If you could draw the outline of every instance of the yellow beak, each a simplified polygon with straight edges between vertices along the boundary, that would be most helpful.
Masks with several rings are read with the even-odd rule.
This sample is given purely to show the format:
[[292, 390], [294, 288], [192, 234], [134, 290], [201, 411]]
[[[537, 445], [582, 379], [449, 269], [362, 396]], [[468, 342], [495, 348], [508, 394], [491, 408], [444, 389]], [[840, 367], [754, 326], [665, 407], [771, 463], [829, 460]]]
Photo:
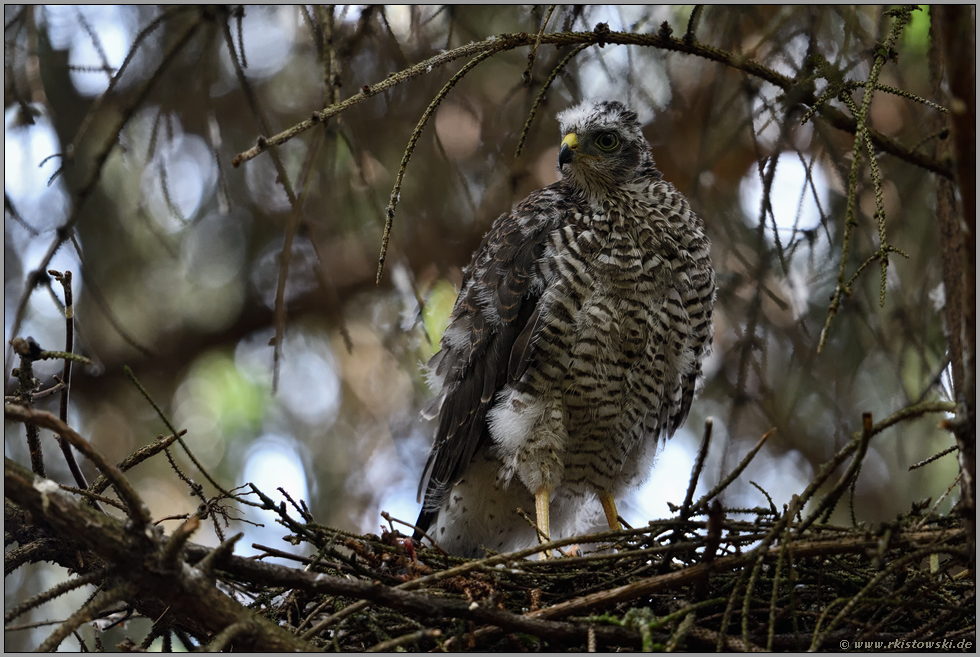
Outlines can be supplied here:
[[563, 138], [559, 154], [559, 168], [573, 159], [578, 147], [578, 141], [576, 133], [569, 133]]

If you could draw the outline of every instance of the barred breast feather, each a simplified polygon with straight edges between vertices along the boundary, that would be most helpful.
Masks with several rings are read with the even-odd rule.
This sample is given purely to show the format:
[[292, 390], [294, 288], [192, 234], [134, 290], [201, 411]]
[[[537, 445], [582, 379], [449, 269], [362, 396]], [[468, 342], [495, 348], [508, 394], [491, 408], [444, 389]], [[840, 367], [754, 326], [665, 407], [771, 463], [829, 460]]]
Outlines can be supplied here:
[[[517, 549], [538, 540], [533, 530], [515, 509], [533, 510], [535, 491], [550, 491], [553, 537], [569, 528], [583, 503], [602, 493], [618, 498], [648, 477], [658, 445], [684, 423], [694, 398], [703, 360], [710, 349], [714, 278], [703, 223], [672, 184], [663, 181], [633, 113], [618, 103], [584, 104], [560, 117], [566, 145], [590, 139], [598, 148], [585, 146], [561, 163], [563, 180], [537, 191], [496, 220], [464, 272], [463, 283], [439, 351], [428, 364], [430, 381], [439, 392], [422, 414], [438, 421], [435, 440], [418, 490], [423, 506], [417, 526], [446, 550], [468, 556], [478, 555], [481, 546], [497, 550]], [[616, 150], [604, 153], [612, 130], [619, 140]]]

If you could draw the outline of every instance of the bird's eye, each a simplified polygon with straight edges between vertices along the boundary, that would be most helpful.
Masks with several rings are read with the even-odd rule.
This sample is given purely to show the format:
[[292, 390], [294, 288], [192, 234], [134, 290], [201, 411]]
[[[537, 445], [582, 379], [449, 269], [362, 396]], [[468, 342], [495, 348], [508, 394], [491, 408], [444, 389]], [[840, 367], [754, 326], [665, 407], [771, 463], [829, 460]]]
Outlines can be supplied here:
[[598, 148], [604, 151], [612, 151], [621, 144], [618, 136], [615, 132], [604, 132], [597, 137], [595, 142]]

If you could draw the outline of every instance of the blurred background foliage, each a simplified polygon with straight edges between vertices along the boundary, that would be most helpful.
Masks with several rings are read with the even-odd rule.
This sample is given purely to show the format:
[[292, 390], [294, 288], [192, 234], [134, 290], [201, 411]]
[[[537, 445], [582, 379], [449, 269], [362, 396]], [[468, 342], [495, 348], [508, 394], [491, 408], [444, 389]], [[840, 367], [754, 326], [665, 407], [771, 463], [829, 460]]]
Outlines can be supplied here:
[[[935, 213], [935, 174], [885, 153], [878, 156], [889, 241], [909, 255], [891, 257], [881, 307], [877, 264], [858, 277], [835, 318], [822, 354], [816, 349], [839, 270], [853, 135], [803, 115], [774, 85], [707, 59], [648, 47], [613, 45], [585, 48], [559, 73], [539, 108], [520, 157], [513, 155], [529, 111], [544, 82], [572, 47], [540, 46], [526, 83], [528, 48], [502, 52], [481, 63], [451, 90], [422, 134], [404, 178], [383, 279], [374, 284], [385, 211], [407, 142], [425, 109], [462, 62], [412, 78], [287, 141], [277, 153], [298, 202], [294, 211], [269, 152], [234, 168], [233, 156], [330, 104], [445, 50], [500, 33], [550, 31], [590, 31], [601, 22], [614, 31], [657, 32], [665, 22], [682, 35], [693, 7], [533, 7], [519, 6], [275, 7], [5, 6], [5, 196], [4, 275], [5, 340], [30, 334], [46, 349], [62, 349], [64, 320], [44, 281], [31, 278], [67, 220], [73, 227], [47, 268], [75, 272], [76, 350], [96, 363], [74, 369], [69, 422], [115, 462], [168, 430], [123, 373], [127, 364], [180, 430], [202, 464], [227, 488], [251, 482], [278, 499], [277, 486], [306, 501], [318, 522], [353, 532], [378, 532], [382, 509], [408, 522], [416, 518], [415, 490], [433, 431], [417, 417], [430, 392], [419, 366], [432, 355], [446, 322], [465, 264], [494, 218], [532, 190], [555, 181], [559, 138], [555, 113], [586, 97], [621, 99], [637, 109], [659, 166], [705, 219], [719, 282], [713, 354], [687, 426], [667, 445], [650, 480], [623, 508], [633, 526], [669, 513], [665, 501], [681, 503], [705, 418], [714, 417], [715, 439], [699, 494], [717, 482], [769, 428], [777, 431], [725, 502], [730, 507], [769, 506], [752, 479], [781, 507], [857, 429], [864, 411], [879, 420], [921, 399], [947, 398], [939, 241]], [[786, 76], [803, 76], [807, 54], [819, 53], [840, 76], [862, 81], [892, 21], [880, 6], [770, 6], [704, 7], [697, 26], [697, 41], [744, 55]], [[909, 466], [953, 444], [934, 416], [898, 425], [872, 442], [851, 504], [840, 504], [834, 522], [882, 521], [946, 490], [958, 471], [954, 456], [910, 472]], [[871, 106], [871, 126], [911, 149], [933, 154], [939, 111], [911, 99], [878, 91]], [[936, 97], [928, 63], [929, 11], [915, 11], [879, 81], [923, 98]], [[156, 518], [192, 513], [199, 503], [161, 457], [128, 473]], [[874, 189], [864, 166], [847, 275], [879, 248]], [[273, 519], [244, 506], [237, 512], [263, 529], [235, 522], [231, 531], [247, 531], [238, 551], [253, 555], [252, 542], [288, 549]], [[274, 375], [275, 308], [282, 254], [293, 221], [279, 376]], [[58, 579], [57, 569], [22, 568], [8, 578], [5, 597], [42, 590]], [[49, 431], [43, 433], [49, 478], [72, 482]], [[28, 463], [22, 425], [5, 425], [5, 455]], [[50, 360], [35, 365], [43, 387], [50, 387], [62, 364]], [[205, 479], [176, 449], [174, 459], [197, 482]], [[22, 632], [7, 634], [8, 646], [37, 644]], [[211, 528], [193, 540], [217, 545]], [[56, 413], [57, 394], [37, 402]]]

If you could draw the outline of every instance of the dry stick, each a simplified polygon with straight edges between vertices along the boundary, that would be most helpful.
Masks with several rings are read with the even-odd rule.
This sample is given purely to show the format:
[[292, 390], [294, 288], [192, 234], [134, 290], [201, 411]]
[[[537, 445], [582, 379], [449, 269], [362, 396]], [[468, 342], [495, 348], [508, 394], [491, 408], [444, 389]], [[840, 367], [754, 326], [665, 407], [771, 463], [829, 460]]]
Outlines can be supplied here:
[[37, 595], [5, 612], [4, 619], [5, 624], [17, 618], [28, 611], [77, 588], [101, 581], [108, 573], [109, 569], [99, 569], [72, 579], [64, 581], [48, 590]]
[[161, 563], [166, 570], [173, 570], [177, 568], [181, 551], [195, 531], [200, 527], [201, 521], [200, 517], [194, 514], [182, 523], [172, 534], [164, 549], [161, 559]]
[[230, 625], [224, 628], [207, 647], [206, 652], [221, 652], [238, 636], [249, 631], [249, 625], [244, 622], [238, 622]]
[[[204, 19], [199, 18], [181, 34], [163, 56], [160, 64], [136, 93], [134, 101], [120, 111], [121, 116], [106, 142], [95, 157], [95, 164], [90, 175], [74, 195], [72, 212], [68, 219], [57, 229], [55, 238], [42, 258], [37, 269], [29, 275], [27, 285], [18, 302], [10, 332], [11, 335], [18, 335], [26, 310], [27, 304], [34, 289], [40, 280], [41, 274], [46, 270], [55, 254], [65, 241], [72, 235], [75, 226], [81, 218], [85, 202], [93, 193], [100, 179], [103, 168], [110, 154], [118, 143], [119, 135], [151, 92], [168, 67], [191, 38]], [[8, 351], [4, 369], [5, 379], [9, 377], [11, 352]]]
[[912, 527], [913, 531], [916, 531], [922, 528], [934, 513], [935, 514], [939, 506], [942, 502], [953, 490], [959, 483], [963, 475], [960, 471], [943, 494], [939, 497], [926, 514], [924, 514], [921, 520]]
[[60, 419], [45, 411], [33, 410], [15, 405], [5, 405], [5, 418], [25, 423], [32, 422], [39, 426], [55, 431], [86, 457], [102, 472], [115, 488], [119, 496], [126, 505], [128, 515], [140, 531], [151, 522], [149, 511], [136, 491], [117, 467], [106, 460], [93, 445]]
[[60, 624], [66, 621], [62, 620], [46, 620], [42, 621], [5, 626], [3, 631], [8, 632], [21, 631], [51, 625]]
[[[568, 537], [530, 547], [516, 552], [496, 555], [482, 559], [468, 561], [460, 565], [414, 580], [408, 581], [394, 588], [398, 590], [408, 591], [452, 577], [463, 575], [472, 571], [485, 569], [498, 564], [505, 564], [523, 559], [537, 553], [570, 545], [580, 542], [584, 543], [599, 542], [614, 538], [620, 538], [647, 533], [648, 527], [639, 529], [610, 531], [583, 536]], [[321, 632], [337, 621], [370, 605], [369, 600], [360, 600], [318, 623], [300, 637], [307, 641]]]
[[[840, 450], [828, 461], [822, 465], [818, 473], [800, 496], [800, 508], [802, 508], [838, 467], [842, 463], [859, 447], [864, 435], [864, 430], [853, 434], [851, 441]], [[915, 405], [900, 410], [873, 426], [867, 438], [872, 437], [887, 428], [901, 421], [914, 418], [930, 412], [954, 412], [957, 405], [953, 402], [934, 401]], [[823, 509], [822, 504], [811, 513], [801, 524], [796, 533], [798, 537], [817, 520]]]
[[97, 618], [101, 610], [117, 601], [127, 597], [133, 593], [133, 587], [127, 583], [100, 595], [86, 604], [72, 615], [60, 626], [37, 648], [35, 652], [51, 652], [56, 650], [63, 640], [79, 627]]
[[[223, 32], [240, 86], [248, 104], [262, 131], [266, 133], [270, 130], [269, 122], [259, 106], [257, 98], [245, 74], [241, 63], [237, 57], [228, 21], [224, 20], [222, 24]], [[277, 148], [272, 148], [271, 153], [274, 165], [277, 171], [278, 181], [283, 187], [291, 206], [295, 205], [296, 199]], [[264, 144], [264, 139], [260, 137], [259, 142]], [[244, 59], [244, 49], [242, 53]]]
[[[276, 323], [276, 337], [274, 349], [273, 391], [277, 391], [283, 337], [285, 321], [284, 292], [291, 254], [292, 240], [298, 227], [298, 214], [301, 210], [301, 205], [289, 181], [288, 175], [277, 148], [273, 147], [270, 153], [277, 173], [277, 180], [283, 188], [292, 209], [287, 227], [283, 254], [280, 260], [280, 274], [278, 282], [275, 313]], [[258, 100], [244, 73], [242, 65], [235, 53], [234, 45], [228, 21], [224, 19], [222, 26], [226, 44], [235, 68], [237, 79], [252, 112], [263, 132], [269, 132], [269, 122], [259, 105]], [[306, 177], [308, 177], [319, 142], [315, 142], [315, 146], [307, 153], [306, 170]], [[242, 49], [242, 60], [246, 56]]]
[[82, 489], [62, 484], [58, 484], [61, 489], [84, 497], [92, 501], [93, 506], [104, 512], [104, 510], [99, 507], [97, 503], [101, 502], [119, 509], [125, 512], [126, 508], [123, 504], [113, 499], [92, 493], [86, 489]]
[[396, 648], [409, 644], [413, 644], [423, 639], [427, 639], [440, 637], [442, 634], [441, 630], [437, 629], [426, 628], [421, 630], [379, 643], [372, 647], [366, 650], [366, 652], [394, 652]]
[[471, 70], [481, 62], [493, 55], [496, 51], [487, 51], [476, 56], [466, 64], [446, 83], [427, 107], [411, 136], [403, 156], [386, 211], [385, 223], [376, 279], [376, 284], [380, 284], [385, 262], [393, 221], [395, 209], [399, 201], [402, 182], [409, 162], [419, 139], [425, 126], [435, 110], [453, 87]]
[[[65, 352], [73, 353], [74, 333], [72, 279], [72, 272], [66, 270], [63, 274], [53, 269], [47, 272], [62, 284], [65, 298], [64, 307], [66, 322], [66, 341]], [[62, 381], [64, 387], [61, 392], [59, 414], [61, 421], [67, 424], [72, 364], [72, 359], [65, 359], [63, 368]], [[59, 437], [58, 442], [77, 486], [82, 489], [87, 489], [88, 485], [77, 463], [70, 446], [65, 440]]]
[[52, 555], [61, 549], [60, 542], [52, 538], [40, 538], [9, 549], [4, 552], [4, 576], [9, 575], [26, 563], [53, 560]]
[[[564, 558], [557, 560], [530, 561], [521, 564], [522, 571], [526, 573], [532, 571], [558, 569], [560, 570], [568, 566], [597, 563], [605, 561], [624, 560], [644, 556], [652, 556], [660, 554], [679, 553], [695, 550], [704, 546], [702, 542], [689, 541], [654, 547], [648, 547], [631, 550], [617, 550], [616, 552], [592, 553], [582, 556]], [[704, 523], [692, 523], [688, 526], [694, 528], [703, 528]], [[750, 535], [743, 535], [738, 538], [743, 542], [749, 542]], [[754, 540], [758, 540], [763, 535], [755, 535]], [[485, 569], [485, 572], [493, 572], [493, 569]]]
[[823, 511], [822, 522], [827, 523], [837, 504], [847, 488], [851, 488], [855, 482], [859, 473], [871, 439], [874, 426], [872, 413], [862, 413], [862, 430], [858, 441], [856, 453], [848, 468], [835, 486], [821, 501], [820, 507]]
[[[423, 537], [428, 539], [433, 547], [435, 549], [443, 555], [449, 555], [446, 551], [442, 549], [434, 539], [419, 527], [411, 523], [392, 517], [387, 511], [382, 511], [380, 515], [384, 519], [390, 523], [398, 523], [404, 526], [420, 533]], [[394, 531], [393, 525], [392, 530]]]
[[[252, 581], [274, 586], [281, 586], [313, 592], [357, 597], [398, 610], [422, 614], [429, 617], [451, 617], [471, 620], [550, 639], [586, 638], [588, 630], [585, 624], [547, 620], [530, 615], [522, 615], [503, 610], [487, 603], [468, 603], [464, 601], [408, 592], [399, 588], [384, 586], [379, 583], [351, 580], [276, 566], [272, 564], [259, 564], [236, 558], [237, 563], [250, 563], [253, 568], [249, 574]], [[599, 639], [634, 645], [639, 644], [638, 633], [610, 627], [596, 627], [596, 634]]]
[[679, 516], [680, 520], [687, 520], [691, 514], [691, 506], [696, 488], [705, 464], [713, 430], [713, 418], [710, 417], [705, 420], [704, 429], [702, 440], [696, 460], [692, 471], [684, 501]]
[[747, 467], [752, 460], [768, 439], [777, 429], [773, 428], [768, 431], [761, 437], [757, 443], [746, 455], [736, 468], [712, 490], [701, 498], [691, 509], [691, 515], [706, 509], [709, 502], [727, 488]]
[[245, 533], [239, 532], [221, 543], [218, 547], [211, 551], [194, 566], [205, 574], [210, 576], [216, 565], [221, 563], [234, 552], [234, 546], [244, 535]]

